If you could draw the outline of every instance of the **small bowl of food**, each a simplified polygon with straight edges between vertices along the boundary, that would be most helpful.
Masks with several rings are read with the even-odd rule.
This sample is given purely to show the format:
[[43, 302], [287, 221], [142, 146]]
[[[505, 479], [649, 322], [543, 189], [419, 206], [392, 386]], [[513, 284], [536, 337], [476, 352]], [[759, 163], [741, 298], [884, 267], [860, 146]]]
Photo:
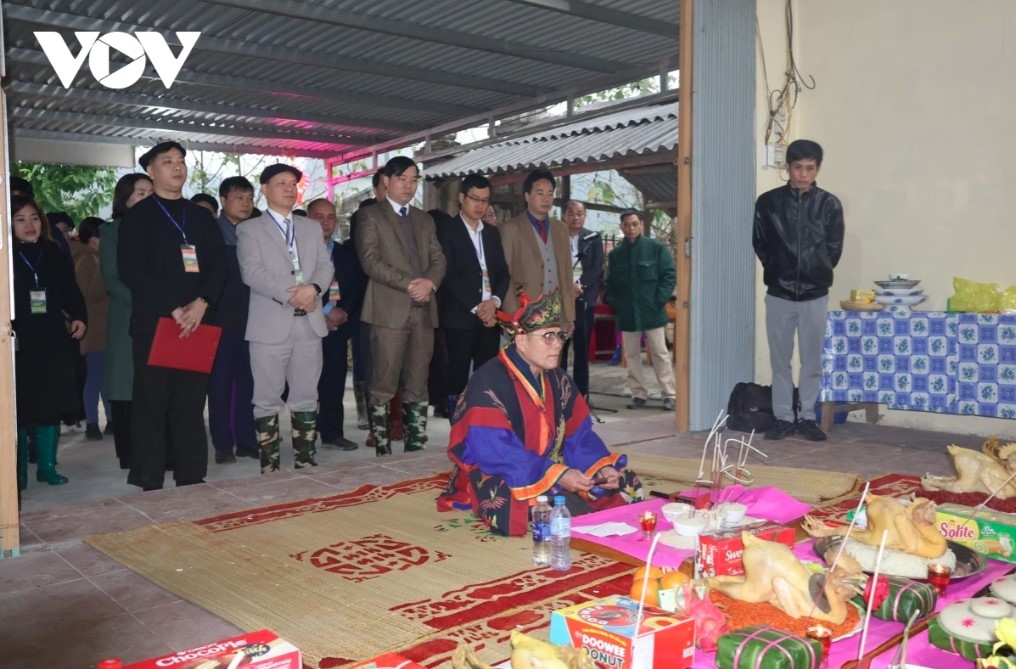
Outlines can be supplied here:
[[747, 506], [743, 504], [735, 502], [729, 502], [722, 505], [719, 511], [725, 523], [733, 524], [741, 522], [745, 518], [747, 511]]
[[684, 517], [676, 518], [672, 521], [674, 529], [679, 535], [689, 537], [695, 536], [703, 532], [707, 525], [707, 518], [701, 515], [696, 515], [689, 517]]
[[661, 512], [668, 522], [674, 523], [677, 519], [691, 517], [694, 513], [694, 508], [692, 504], [677, 502], [664, 504], [661, 508]]

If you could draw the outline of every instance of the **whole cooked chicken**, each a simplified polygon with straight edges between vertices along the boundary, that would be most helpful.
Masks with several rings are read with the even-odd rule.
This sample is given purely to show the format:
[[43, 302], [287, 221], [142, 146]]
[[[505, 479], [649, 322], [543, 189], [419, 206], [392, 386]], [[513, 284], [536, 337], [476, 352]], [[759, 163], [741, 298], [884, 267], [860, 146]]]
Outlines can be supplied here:
[[[596, 669], [596, 665], [589, 657], [587, 652], [583, 649], [555, 645], [530, 637], [514, 629], [511, 634], [512, 653], [511, 658], [511, 669]], [[460, 643], [452, 657], [452, 669], [493, 669], [490, 665], [483, 663], [468, 646]]]
[[972, 492], [993, 495], [999, 499], [1008, 499], [1016, 496], [1016, 482], [1010, 478], [1016, 470], [1012, 462], [1016, 459], [1016, 443], [1001, 444], [995, 436], [983, 443], [981, 453], [954, 445], [947, 446], [957, 476], [950, 477], [927, 475], [922, 479], [922, 486], [927, 490], [938, 490], [956, 493]]
[[[924, 498], [916, 498], [904, 504], [894, 498], [874, 495], [869, 493], [866, 498], [867, 512], [867, 528], [853, 528], [850, 534], [851, 539], [869, 546], [879, 547], [884, 532], [887, 532], [886, 548], [925, 558], [940, 558], [947, 550], [946, 539], [937, 526], [934, 502]], [[848, 528], [844, 526], [832, 527], [807, 515], [802, 526], [811, 537], [846, 536]]]
[[[842, 581], [838, 569], [835, 575], [814, 574], [807, 569], [786, 545], [763, 540], [747, 532], [742, 532], [744, 547], [742, 559], [745, 572], [744, 576], [719, 576], [708, 579], [708, 585], [736, 600], [752, 603], [769, 603], [794, 618], [808, 617], [837, 624], [842, 623], [847, 615], [847, 602], [855, 593], [854, 589]], [[817, 581], [819, 588], [813, 587]]]

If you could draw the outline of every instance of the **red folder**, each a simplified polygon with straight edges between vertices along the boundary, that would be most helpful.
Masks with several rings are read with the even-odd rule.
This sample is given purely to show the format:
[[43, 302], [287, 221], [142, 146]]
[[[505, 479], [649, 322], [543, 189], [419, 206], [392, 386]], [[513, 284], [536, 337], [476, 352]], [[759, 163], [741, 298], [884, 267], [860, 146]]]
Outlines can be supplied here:
[[147, 365], [186, 371], [193, 371], [207, 374], [211, 371], [222, 331], [220, 327], [200, 324], [187, 338], [180, 338], [181, 329], [172, 318], [159, 318]]

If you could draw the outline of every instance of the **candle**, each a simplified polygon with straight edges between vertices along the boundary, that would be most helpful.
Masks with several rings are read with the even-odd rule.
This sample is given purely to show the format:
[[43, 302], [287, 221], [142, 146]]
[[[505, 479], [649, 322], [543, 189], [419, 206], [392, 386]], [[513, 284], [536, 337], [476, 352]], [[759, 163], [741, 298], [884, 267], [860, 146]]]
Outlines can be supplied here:
[[940, 596], [945, 594], [951, 578], [951, 568], [945, 565], [933, 563], [929, 563], [927, 570], [927, 580], [933, 585]]
[[643, 535], [647, 537], [655, 530], [657, 523], [657, 515], [653, 512], [647, 511], [642, 513], [639, 519]]
[[821, 645], [822, 652], [820, 666], [826, 666], [831, 647], [832, 635], [832, 630], [824, 625], [818, 624], [810, 626], [806, 629], [806, 635], [808, 639], [818, 641]]

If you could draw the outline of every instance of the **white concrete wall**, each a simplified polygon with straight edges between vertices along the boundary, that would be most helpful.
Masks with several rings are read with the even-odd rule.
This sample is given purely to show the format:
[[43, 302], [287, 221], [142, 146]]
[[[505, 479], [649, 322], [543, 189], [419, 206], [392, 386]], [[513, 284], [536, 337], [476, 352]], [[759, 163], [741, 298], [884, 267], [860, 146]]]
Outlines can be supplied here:
[[[921, 308], [944, 310], [955, 276], [1007, 286], [1016, 284], [1016, 187], [1016, 2], [1009, 0], [794, 0], [794, 55], [801, 74], [815, 77], [815, 90], [802, 90], [791, 118], [790, 139], [807, 138], [821, 142], [826, 153], [818, 183], [840, 197], [844, 205], [847, 230], [845, 249], [830, 297], [831, 309], [854, 288], [872, 288], [872, 281], [900, 271], [920, 280], [930, 298]], [[787, 43], [784, 0], [757, 0], [758, 17], [770, 88], [783, 85]], [[885, 423], [935, 430], [1016, 436], [1016, 421], [888, 411]], [[764, 326], [763, 286], [759, 267], [756, 354], [758, 380], [768, 383], [770, 372]], [[762, 146], [766, 104], [761, 58], [758, 69], [757, 145]], [[757, 167], [758, 193], [779, 185], [786, 178], [776, 169]]]

